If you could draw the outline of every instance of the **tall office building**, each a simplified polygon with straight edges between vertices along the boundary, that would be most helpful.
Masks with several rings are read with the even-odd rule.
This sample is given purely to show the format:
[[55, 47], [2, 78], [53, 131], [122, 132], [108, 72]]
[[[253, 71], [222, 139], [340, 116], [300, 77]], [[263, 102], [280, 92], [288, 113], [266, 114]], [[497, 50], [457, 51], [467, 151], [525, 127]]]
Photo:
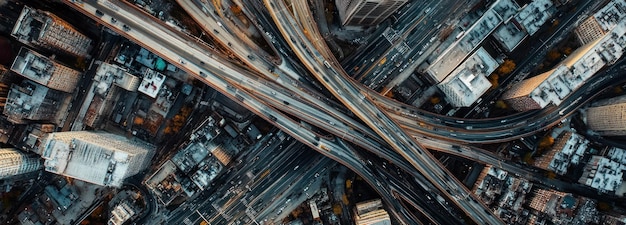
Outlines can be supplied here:
[[0, 179], [5, 179], [13, 176], [25, 174], [36, 171], [42, 168], [41, 160], [38, 156], [34, 156], [28, 155], [18, 150], [10, 148], [2, 148], [0, 151]]
[[21, 42], [32, 45], [62, 51], [77, 56], [87, 56], [90, 49], [91, 39], [80, 33], [72, 26], [65, 21], [54, 15], [48, 12], [34, 9], [25, 6], [16, 23], [12, 31], [11, 35]]
[[355, 211], [355, 224], [360, 225], [391, 225], [390, 217], [387, 212], [383, 209], [381, 199], [375, 199], [373, 200], [365, 201], [356, 204]]
[[45, 160], [44, 165], [46, 171], [70, 177], [92, 183], [105, 186], [120, 187], [124, 179], [134, 175], [146, 168], [149, 165], [154, 154], [155, 146], [135, 138], [129, 139], [125, 137], [109, 133], [89, 131], [72, 131], [70, 132], [57, 132], [48, 134], [42, 141], [40, 147], [42, 156]]
[[588, 127], [603, 136], [626, 136], [626, 95], [597, 102], [586, 110], [586, 121]]
[[69, 93], [73, 92], [80, 78], [80, 72], [60, 64], [26, 48], [21, 48], [11, 67], [11, 70], [29, 79], [53, 89]]
[[615, 63], [622, 57], [625, 50], [622, 46], [626, 46], [626, 19], [622, 18], [612, 29], [601, 38], [582, 46], [571, 54], [557, 66], [552, 70], [524, 80], [516, 84], [502, 95], [502, 99], [515, 110], [523, 111], [543, 108], [550, 104], [558, 105], [573, 92], [583, 85], [588, 79], [594, 75], [604, 67]]
[[594, 41], [595, 40], [604, 36], [606, 32], [601, 28], [599, 23], [598, 22], [595, 17], [592, 16], [582, 22], [574, 31], [579, 42], [584, 45]]
[[575, 33], [580, 43], [585, 44], [592, 42], [597, 39], [602, 37], [609, 31], [616, 26], [619, 21], [626, 17], [626, 0], [613, 0], [608, 3], [601, 9], [584, 21], [575, 29]]
[[33, 82], [29, 80], [24, 80], [21, 84], [17, 85], [12, 83], [3, 112], [3, 114], [7, 116], [7, 120], [16, 124], [25, 124], [29, 121], [53, 121], [57, 115], [59, 107], [65, 96], [63, 92], [52, 90], [42, 85]]
[[384, 20], [406, 3], [409, 0], [336, 0], [335, 2], [343, 25], [354, 26], [371, 26], [376, 25]]
[[[582, 174], [578, 181], [581, 184], [583, 184], [597, 190], [602, 193], [607, 193], [616, 194], [615, 192], [623, 192], [620, 190], [624, 179], [624, 170], [626, 166], [622, 162], [613, 160], [610, 156], [601, 156], [593, 155], [585, 166]], [[624, 150], [620, 150], [622, 155]], [[622, 160], [620, 158], [616, 160]]]

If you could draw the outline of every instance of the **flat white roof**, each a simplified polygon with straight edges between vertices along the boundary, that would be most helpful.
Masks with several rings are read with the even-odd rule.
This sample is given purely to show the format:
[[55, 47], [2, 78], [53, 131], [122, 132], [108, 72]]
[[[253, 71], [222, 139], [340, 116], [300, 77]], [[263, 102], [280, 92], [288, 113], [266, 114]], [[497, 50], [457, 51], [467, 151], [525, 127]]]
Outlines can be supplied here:
[[523, 7], [523, 8], [514, 18], [525, 28], [529, 35], [533, 35], [552, 15], [552, 14], [555, 9], [551, 0], [535, 0], [529, 4]]
[[436, 80], [440, 82], [446, 78], [454, 69], [458, 67], [475, 48], [502, 22], [502, 18], [491, 8], [483, 14], [468, 30], [460, 34], [461, 36], [455, 37], [451, 35], [449, 38], [459, 38], [445, 50], [441, 54], [425, 71]]
[[446, 94], [446, 98], [454, 107], [466, 107], [471, 105], [491, 87], [491, 84], [486, 77], [494, 71], [499, 65], [489, 53], [482, 47], [477, 51], [458, 67], [444, 80], [437, 86]]
[[620, 21], [626, 16], [626, 0], [613, 0], [610, 2], [601, 9], [596, 12], [593, 16], [598, 22], [599, 25], [606, 31], [611, 29]]
[[166, 77], [162, 74], [150, 69], [147, 69], [143, 79], [141, 83], [138, 88], [138, 91], [147, 95], [153, 98], [155, 98], [159, 92], [162, 86], [165, 81]]
[[513, 50], [528, 36], [527, 33], [520, 29], [513, 23], [506, 23], [501, 26], [497, 28], [493, 35], [495, 39], [499, 41], [507, 51], [511, 52]]

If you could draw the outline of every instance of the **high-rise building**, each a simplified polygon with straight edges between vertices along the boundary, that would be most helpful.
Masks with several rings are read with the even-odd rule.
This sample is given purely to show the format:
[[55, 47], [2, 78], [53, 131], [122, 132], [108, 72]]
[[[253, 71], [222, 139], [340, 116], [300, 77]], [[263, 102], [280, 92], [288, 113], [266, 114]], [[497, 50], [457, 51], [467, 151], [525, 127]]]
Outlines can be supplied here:
[[626, 0], [613, 0], [607, 4], [593, 15], [583, 22], [576, 28], [575, 33], [580, 43], [585, 44], [592, 42], [597, 39], [602, 37], [609, 31], [616, 26], [619, 21], [623, 19], [626, 15]]
[[112, 225], [122, 225], [127, 221], [137, 214], [137, 209], [133, 206], [136, 204], [129, 204], [128, 202], [124, 201], [114, 207], [110, 214], [111, 215], [109, 219], [107, 224]]
[[0, 179], [8, 178], [13, 176], [25, 174], [36, 171], [42, 168], [41, 160], [38, 156], [34, 155], [29, 155], [18, 150], [10, 148], [2, 148], [0, 151]]
[[621, 96], [619, 97], [605, 100], [594, 103], [594, 105], [586, 110], [586, 122], [588, 127], [603, 136], [626, 136], [626, 96]]
[[512, 0], [499, 0], [491, 4], [484, 13], [471, 24], [468, 24], [466, 28], [462, 30], [458, 29], [453, 32], [438, 48], [435, 54], [432, 54], [424, 65], [425, 67], [425, 78], [434, 83], [440, 83], [449, 76], [457, 76], [453, 71], [463, 63], [481, 47], [483, 41], [487, 39], [489, 35], [495, 31], [503, 22], [512, 18], [517, 10], [517, 6]]
[[134, 175], [146, 168], [150, 163], [151, 158], [154, 154], [155, 146], [135, 138], [129, 139], [125, 137], [109, 133], [89, 131], [72, 131], [70, 132], [57, 132], [48, 134], [42, 141], [41, 148], [42, 156], [45, 160], [44, 166], [46, 171], [70, 177], [92, 183], [105, 186], [120, 187], [124, 179]]
[[[580, 183], [586, 185], [603, 193], [614, 193], [620, 189], [623, 182], [623, 172], [626, 168], [626, 165], [624, 165], [607, 157], [594, 155], [586, 165], [582, 174], [578, 181]], [[619, 194], [623, 196], [623, 192]]]
[[336, 0], [335, 2], [343, 25], [354, 26], [371, 26], [376, 25], [384, 20], [406, 3], [409, 0]]
[[88, 54], [92, 40], [79, 32], [72, 26], [65, 21], [54, 15], [48, 12], [34, 9], [25, 6], [16, 23], [12, 31], [11, 35], [21, 42], [32, 45], [62, 51], [77, 56], [86, 57]]
[[60, 64], [26, 48], [21, 48], [16, 58], [11, 67], [11, 70], [29, 79], [53, 89], [70, 93], [74, 91], [81, 74], [80, 72]]
[[536, 189], [534, 192], [534, 196], [531, 198], [529, 203], [528, 204], [530, 208], [536, 210], [540, 212], [545, 212], [549, 206], [550, 204], [548, 203], [552, 202], [552, 204], [556, 203], [559, 199], [567, 195], [566, 193], [561, 192], [553, 190], [540, 189]]
[[448, 102], [455, 107], [468, 107], [480, 98], [491, 86], [491, 84], [487, 78], [499, 65], [488, 52], [482, 47], [477, 51], [458, 67], [438, 85], [439, 89], [444, 93]]
[[383, 209], [381, 199], [375, 199], [368, 201], [357, 203], [355, 209], [355, 224], [360, 225], [391, 225], [390, 217], [387, 212]]
[[[100, 64], [93, 79], [93, 82], [88, 90], [94, 90], [94, 96], [84, 117], [83, 122], [86, 126], [95, 127], [99, 126], [103, 119], [116, 106], [115, 102], [122, 88], [127, 91], [137, 91], [141, 79], [129, 73], [124, 69], [115, 65], [97, 61], [93, 64]], [[114, 122], [119, 123], [122, 117], [121, 114], [116, 114]]]
[[522, 81], [516, 84], [503, 94], [502, 98], [510, 106], [514, 109], [520, 111], [543, 108], [549, 104], [559, 105], [563, 99], [567, 97], [581, 86], [592, 76], [606, 65], [613, 65], [618, 59], [622, 57], [625, 50], [622, 46], [626, 46], [626, 19], [623, 19], [601, 38], [582, 46], [570, 55], [554, 69], [544, 73]]
[[534, 166], [546, 170], [555, 172], [556, 174], [563, 175], [567, 173], [569, 167], [575, 165], [579, 164], [581, 159], [583, 159], [587, 151], [590, 142], [580, 135], [569, 131], [563, 131], [556, 139], [556, 141], [550, 149], [539, 157], [534, 162]]
[[7, 138], [6, 142], [15, 148], [25, 152], [32, 152], [41, 155], [39, 148], [40, 140], [48, 133], [54, 132], [56, 130], [56, 126], [52, 124], [42, 123], [30, 123], [26, 125], [19, 124], [17, 125], [10, 123], [18, 128], [14, 129]]
[[606, 32], [601, 28], [599, 23], [598, 22], [595, 17], [592, 16], [582, 22], [575, 30], [575, 33], [578, 40], [582, 45], [587, 44], [604, 36]]
[[16, 124], [25, 124], [29, 121], [53, 121], [56, 117], [62, 101], [67, 96], [62, 92], [53, 90], [29, 80], [24, 80], [20, 85], [12, 84], [8, 95], [6, 104], [2, 113], [7, 116], [7, 120]]

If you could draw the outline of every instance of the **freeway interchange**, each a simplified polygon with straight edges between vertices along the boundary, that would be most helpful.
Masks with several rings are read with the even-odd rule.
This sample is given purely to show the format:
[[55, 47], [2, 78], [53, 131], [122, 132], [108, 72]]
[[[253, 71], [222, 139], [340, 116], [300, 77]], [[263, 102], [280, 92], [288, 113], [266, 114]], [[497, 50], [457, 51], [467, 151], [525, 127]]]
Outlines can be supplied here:
[[[411, 216], [403, 212], [388, 189], [400, 190], [405, 197], [416, 197], [402, 190], [407, 189], [407, 185], [392, 181], [389, 188], [378, 186], [381, 177], [363, 163], [343, 140], [349, 141], [397, 165], [410, 174], [420, 178], [420, 188], [431, 190], [448, 198], [479, 224], [503, 224], [500, 220], [481, 204], [422, 147], [432, 148], [437, 144], [419, 139], [425, 137], [468, 143], [502, 142], [529, 135], [560, 120], [560, 116], [573, 112], [592, 95], [599, 92], [576, 92], [563, 103], [564, 108], [557, 107], [495, 119], [471, 120], [434, 115], [383, 97], [351, 80], [328, 51], [312, 20], [312, 16], [304, 11], [296, 11], [299, 18], [295, 18], [281, 1], [275, 2], [265, 1], [266, 7], [281, 33], [273, 33], [273, 37], [282, 37], [313, 76], [335, 96], [329, 98], [312, 89], [284, 58], [289, 56], [281, 55], [281, 60], [272, 60], [265, 54], [260, 53], [259, 48], [244, 37], [237, 37], [231, 23], [222, 19], [220, 13], [208, 13], [212, 19], [199, 21], [200, 17], [207, 17], [201, 2], [197, 1], [195, 5], [185, 1], [178, 1], [216, 40], [222, 40], [253, 72], [247, 71], [223, 59], [218, 53], [205, 48], [193, 39], [173, 30], [121, 3], [105, 1], [92, 3], [88, 1], [80, 4], [68, 3], [79, 10], [168, 60], [227, 96], [237, 101], [290, 135], [328, 157], [347, 166], [362, 176], [390, 203], [391, 213], [405, 224], [411, 224]], [[303, 121], [326, 130], [338, 138], [328, 138], [299, 124]], [[608, 79], [587, 82], [591, 89], [605, 86], [619, 76], [612, 76]], [[413, 204], [425, 214], [430, 212], [426, 207]], [[337, 108], [333, 98], [342, 102], [345, 108]], [[358, 115], [356, 119], [346, 115], [345, 110]], [[284, 113], [297, 117], [300, 121], [295, 121]], [[309, 8], [304, 4], [292, 10]], [[99, 10], [105, 14], [99, 17], [95, 9]], [[454, 151], [452, 147], [444, 147], [447, 151]], [[273, 46], [278, 50], [287, 46]], [[430, 217], [430, 221], [442, 220]], [[419, 200], [408, 201], [411, 205]], [[448, 203], [438, 202], [444, 207]], [[482, 151], [475, 154], [489, 154]], [[474, 126], [469, 131], [466, 126]], [[359, 119], [367, 124], [359, 123]]]

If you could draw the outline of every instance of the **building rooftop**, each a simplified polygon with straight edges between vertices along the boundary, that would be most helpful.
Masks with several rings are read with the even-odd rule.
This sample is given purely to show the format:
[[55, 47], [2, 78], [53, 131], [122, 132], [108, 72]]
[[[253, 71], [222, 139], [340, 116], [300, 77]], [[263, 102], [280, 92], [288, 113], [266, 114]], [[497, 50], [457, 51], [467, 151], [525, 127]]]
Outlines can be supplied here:
[[467, 30], [460, 33], [455, 37], [451, 35], [449, 38], [457, 39], [438, 56], [428, 67], [426, 71], [432, 78], [438, 82], [443, 80], [466, 59], [483, 40], [496, 29], [499, 24], [503, 21], [493, 8], [495, 4], [494, 4], [471, 26]]
[[520, 7], [519, 6], [515, 1], [511, 0], [500, 0], [496, 2], [493, 5], [492, 9], [501, 17], [503, 21], [506, 21], [513, 17], [518, 11]]
[[203, 162], [198, 166], [198, 170], [191, 176], [191, 180], [197, 185], [200, 190], [204, 190], [211, 182], [212, 180], [216, 178], [218, 174], [222, 171], [223, 167], [216, 158], [212, 158]]
[[148, 164], [153, 153], [154, 146], [137, 139], [130, 139], [117, 135], [107, 133], [83, 131], [74, 131], [72, 132], [64, 132], [50, 133], [43, 142], [42, 147], [43, 148], [42, 157], [46, 160], [44, 165], [47, 171], [75, 178], [99, 185], [108, 186], [120, 187], [124, 179], [129, 176], [136, 174]]
[[494, 71], [499, 65], [482, 47], [478, 50], [451, 73], [446, 79], [441, 82], [438, 86], [446, 95], [446, 99], [455, 107], [468, 107], [487, 91], [492, 85], [486, 77]]
[[621, 136], [626, 135], [626, 94], [621, 96], [602, 100], [595, 102], [589, 107], [587, 109], [585, 115], [585, 121], [588, 128], [601, 135], [612, 136]]
[[556, 68], [544, 73], [520, 82], [503, 94], [503, 99], [509, 99], [526, 96], [531, 98], [542, 108], [551, 103], [557, 105], [567, 96], [573, 91], [577, 89], [588, 79], [606, 65], [615, 63], [623, 54], [624, 50], [622, 46], [626, 46], [626, 20], [622, 20], [608, 33], [603, 37], [592, 42], [582, 46], [560, 63]]
[[20, 124], [25, 123], [25, 120], [54, 120], [59, 104], [63, 99], [64, 95], [56, 91], [28, 80], [24, 80], [20, 85], [12, 84], [7, 97], [7, 101], [3, 112], [9, 121]]
[[177, 169], [176, 165], [170, 160], [168, 160], [153, 174], [151, 175], [149, 179], [145, 181], [146, 186], [153, 191], [161, 203], [165, 205], [169, 205], [176, 197], [183, 193], [182, 186], [178, 179], [179, 179], [175, 173]]
[[19, 52], [12, 65], [11, 70], [29, 79], [53, 89], [60, 90], [68, 93], [73, 92], [80, 75], [80, 72], [55, 62], [40, 54], [29, 49], [22, 47]]
[[501, 26], [497, 28], [493, 35], [495, 39], [499, 41], [506, 50], [510, 52], [513, 50], [529, 35], [518, 27], [517, 27], [515, 23], [506, 23]]
[[486, 205], [492, 204], [503, 191], [503, 186], [508, 176], [508, 172], [491, 166], [487, 166], [483, 168], [483, 170], [477, 180], [477, 185], [474, 185], [474, 192]]
[[610, 192], [614, 192], [619, 189], [622, 184], [623, 180], [623, 171], [626, 170], [626, 165], [621, 164], [606, 157], [600, 156], [592, 156], [592, 157], [586, 166], [582, 176], [579, 180], [579, 182], [589, 186], [601, 192], [605, 193]]
[[390, 217], [387, 212], [383, 209], [381, 199], [375, 199], [368, 201], [357, 203], [355, 209], [356, 213], [355, 214], [355, 223], [359, 225], [391, 225]]
[[[140, 48], [140, 49], [136, 56], [135, 57], [135, 61], [136, 61], [141, 64], [148, 68], [153, 69], [158, 71], [162, 71], [167, 68], [167, 62], [166, 62], [162, 59], [151, 52], [144, 48]], [[121, 59], [116, 59], [121, 61], [122, 64], [125, 60]]]
[[611, 147], [607, 154], [607, 157], [612, 160], [617, 162], [623, 165], [626, 165], [626, 150], [614, 147]]
[[566, 142], [561, 150], [556, 154], [549, 164], [548, 169], [555, 171], [558, 174], [562, 175], [566, 173], [569, 166], [578, 164], [583, 156], [588, 147], [588, 141], [583, 139], [578, 135], [573, 134], [569, 139], [563, 140]]
[[109, 225], [122, 225], [132, 217], [136, 214], [135, 209], [128, 204], [128, 203], [124, 201], [119, 204], [112, 210], [111, 215], [107, 223]]
[[551, 149], [535, 161], [535, 166], [545, 169], [553, 171], [557, 174], [564, 175], [570, 166], [579, 164], [581, 159], [583, 158], [589, 147], [589, 141], [583, 138], [582, 136], [572, 132], [566, 131], [558, 136], [556, 141]]
[[529, 35], [533, 35], [552, 15], [556, 9], [553, 4], [552, 0], [534, 0], [529, 4], [523, 7], [521, 11], [515, 16], [515, 20], [519, 23], [525, 28]]
[[48, 197], [52, 199], [55, 204], [56, 204], [57, 208], [63, 211], [67, 210], [72, 204], [75, 199], [77, 198], [77, 194], [73, 192], [76, 190], [72, 190], [69, 185], [65, 184], [62, 188], [58, 189], [54, 186], [53, 185], [49, 185], [45, 187], [45, 193]]
[[187, 174], [200, 163], [203, 159], [209, 155], [210, 151], [202, 143], [194, 142], [186, 147], [182, 150], [175, 154], [171, 160], [183, 173]]
[[481, 173], [480, 177], [474, 187], [473, 192], [488, 206], [493, 209], [494, 213], [502, 219], [506, 224], [524, 224], [530, 212], [524, 208], [524, 204], [526, 201], [526, 195], [531, 191], [533, 184], [524, 179], [511, 176], [510, 177], [508, 172], [491, 166], [486, 166]]
[[50, 47], [67, 52], [74, 55], [81, 56], [87, 56], [90, 49], [91, 40], [84, 35], [80, 33], [74, 28], [66, 22], [54, 15], [48, 12], [33, 9], [29, 7], [25, 6], [22, 11], [12, 31], [11, 35], [15, 37], [19, 41], [28, 44], [32, 43], [44, 47]]
[[19, 150], [11, 148], [0, 148], [0, 179], [4, 179], [33, 172], [42, 169], [42, 164], [40, 158], [36, 155], [30, 155], [23, 152]]
[[96, 88], [97, 93], [102, 96], [106, 96], [106, 93], [112, 84], [114, 84], [128, 91], [137, 91], [139, 84], [139, 78], [127, 72], [127, 70], [116, 65], [105, 63], [103, 62], [99, 65], [93, 80], [97, 83]]
[[47, 85], [50, 78], [54, 71], [55, 66], [53, 62], [47, 58], [37, 53], [26, 48], [21, 48], [16, 58], [11, 67], [11, 70], [27, 78], [37, 82], [43, 85]]
[[381, 22], [407, 2], [409, 0], [369, 0], [347, 1], [336, 0], [335, 2], [339, 16], [343, 25], [350, 26], [373, 26]]
[[613, 0], [601, 9], [596, 12], [593, 16], [599, 23], [603, 30], [607, 31], [613, 28], [620, 21], [626, 16], [626, 0]]
[[167, 77], [162, 74], [151, 69], [146, 69], [144, 75], [143, 79], [141, 83], [138, 88], [138, 91], [147, 95], [153, 98], [155, 98], [159, 92], [162, 86], [166, 79], [166, 78]]

